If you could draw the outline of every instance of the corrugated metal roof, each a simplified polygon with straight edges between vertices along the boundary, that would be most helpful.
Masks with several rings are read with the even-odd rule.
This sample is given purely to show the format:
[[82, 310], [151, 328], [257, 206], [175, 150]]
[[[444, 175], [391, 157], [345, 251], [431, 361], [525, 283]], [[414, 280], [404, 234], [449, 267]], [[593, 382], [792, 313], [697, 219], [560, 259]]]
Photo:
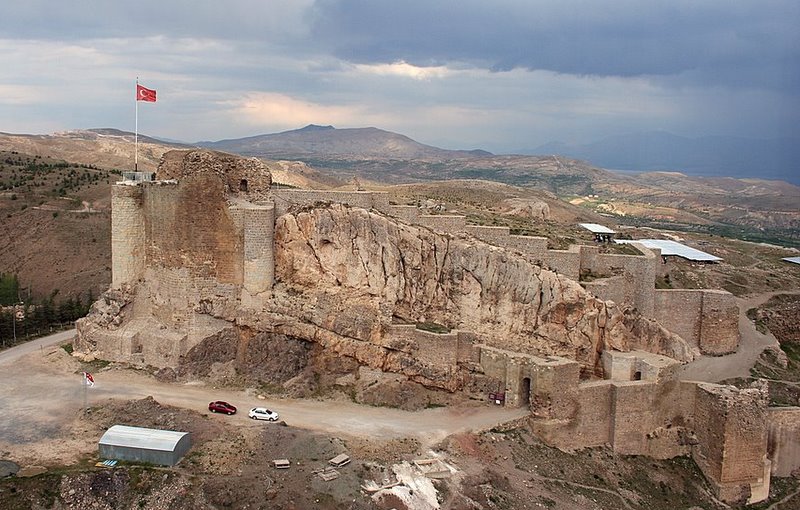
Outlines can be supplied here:
[[650, 239], [639, 239], [635, 240], [615, 240], [615, 243], [624, 244], [639, 243], [648, 248], [655, 248], [660, 249], [663, 256], [678, 256], [692, 261], [717, 262], [723, 259], [702, 251], [672, 240]]
[[782, 260], [793, 263], [798, 264], [800, 264], [800, 257], [789, 257], [787, 258], [783, 258]]
[[616, 232], [602, 225], [597, 224], [593, 223], [580, 223], [579, 225], [584, 228], [594, 233], [599, 234], [615, 234]]
[[118, 425], [114, 425], [107, 430], [100, 439], [100, 444], [112, 446], [139, 448], [151, 450], [174, 451], [176, 446], [180, 439], [188, 434], [187, 432], [182, 432]]

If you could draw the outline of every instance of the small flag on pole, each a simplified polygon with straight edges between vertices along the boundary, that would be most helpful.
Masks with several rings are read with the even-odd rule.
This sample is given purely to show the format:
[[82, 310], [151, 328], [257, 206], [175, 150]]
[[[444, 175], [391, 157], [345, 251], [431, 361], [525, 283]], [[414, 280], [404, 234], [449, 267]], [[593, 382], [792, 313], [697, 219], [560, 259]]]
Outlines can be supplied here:
[[94, 385], [94, 380], [93, 375], [87, 372], [83, 372], [84, 384], [88, 386], [93, 387]]
[[139, 101], [152, 102], [156, 102], [156, 90], [147, 88], [142, 86], [137, 83], [136, 88], [136, 100]]

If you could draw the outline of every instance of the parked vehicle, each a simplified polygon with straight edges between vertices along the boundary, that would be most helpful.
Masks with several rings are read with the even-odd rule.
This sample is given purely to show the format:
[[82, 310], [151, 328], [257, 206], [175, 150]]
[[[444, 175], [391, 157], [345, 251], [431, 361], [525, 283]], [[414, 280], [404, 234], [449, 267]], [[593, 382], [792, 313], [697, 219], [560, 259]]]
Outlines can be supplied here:
[[258, 407], [250, 409], [248, 416], [252, 419], [258, 420], [277, 421], [279, 417], [278, 413], [262, 407]]
[[209, 402], [208, 407], [209, 411], [213, 413], [222, 413], [232, 415], [237, 412], [237, 408], [228, 402], [222, 401]]

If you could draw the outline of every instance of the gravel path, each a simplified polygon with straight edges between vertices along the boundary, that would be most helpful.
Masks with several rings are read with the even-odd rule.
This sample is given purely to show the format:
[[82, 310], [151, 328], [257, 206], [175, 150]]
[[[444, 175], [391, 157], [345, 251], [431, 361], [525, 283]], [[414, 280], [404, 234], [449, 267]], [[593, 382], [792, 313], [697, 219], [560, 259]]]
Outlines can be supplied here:
[[736, 299], [739, 309], [739, 329], [741, 338], [738, 350], [733, 354], [715, 357], [711, 356], [703, 356], [693, 362], [681, 367], [678, 377], [683, 380], [689, 380], [711, 382], [717, 382], [731, 378], [750, 376], [750, 370], [765, 348], [772, 346], [778, 347], [779, 343], [771, 333], [763, 334], [758, 331], [753, 322], [746, 316], [747, 310], [761, 305], [775, 295], [784, 294], [800, 294], [800, 291], [775, 291]]

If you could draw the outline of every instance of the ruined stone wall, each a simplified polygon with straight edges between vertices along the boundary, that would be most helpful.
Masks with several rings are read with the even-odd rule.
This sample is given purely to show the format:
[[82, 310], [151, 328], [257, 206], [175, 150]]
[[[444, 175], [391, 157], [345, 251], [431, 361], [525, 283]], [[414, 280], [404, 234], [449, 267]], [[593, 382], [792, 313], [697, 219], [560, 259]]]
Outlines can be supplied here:
[[649, 317], [654, 315], [654, 285], [660, 251], [642, 250], [643, 255], [604, 254], [599, 252], [599, 248], [592, 246], [582, 246], [580, 252], [580, 269], [582, 273], [588, 273], [600, 276], [612, 276], [617, 275], [622, 278], [615, 278], [614, 282], [604, 287], [599, 286], [593, 287], [601, 294], [595, 294], [602, 299], [614, 299], [603, 295], [604, 290], [620, 299], [620, 295], [624, 296], [622, 301], [614, 300], [621, 305], [632, 305], [641, 313]]
[[464, 216], [454, 215], [420, 215], [418, 218], [418, 224], [429, 228], [434, 231], [454, 234], [457, 233], [464, 232], [466, 225], [466, 219]]
[[526, 256], [530, 261], [541, 265], [546, 260], [547, 242], [547, 238], [530, 236], [511, 235], [509, 227], [473, 226], [471, 225], [466, 227], [466, 231], [482, 241], [516, 251]]
[[146, 262], [145, 251], [145, 218], [142, 206], [142, 186], [118, 183], [113, 186], [111, 195], [112, 207], [111, 243], [112, 247], [112, 287], [117, 288], [126, 283], [134, 282], [142, 276]]
[[582, 281], [581, 284], [586, 290], [601, 299], [615, 302], [624, 306], [625, 303], [632, 304], [635, 298], [634, 291], [634, 286], [629, 277], [622, 275], [603, 278], [598, 280]]
[[692, 345], [697, 347], [700, 334], [700, 313], [702, 309], [702, 293], [695, 290], [675, 289], [659, 290], [654, 291], [655, 310], [654, 318], [666, 327], [683, 338]]
[[417, 206], [403, 205], [389, 205], [389, 214], [407, 223], [416, 224], [420, 215], [420, 210]]
[[222, 283], [242, 284], [243, 280], [243, 234], [234, 221], [228, 209], [224, 186], [217, 176], [212, 174], [197, 174], [186, 177], [178, 183], [169, 185], [163, 183], [145, 184], [143, 205], [145, 217], [145, 237], [147, 241], [147, 267], [186, 268], [191, 275], [202, 278], [213, 278]]
[[739, 342], [738, 318], [739, 313], [734, 296], [726, 291], [669, 289], [653, 291], [655, 307], [654, 318], [665, 327], [679, 335], [691, 344], [700, 348], [701, 352], [715, 355], [735, 352]]
[[581, 254], [580, 256], [581, 246], [573, 245], [567, 250], [547, 250], [545, 256], [544, 263], [545, 267], [574, 280], [578, 281], [580, 276], [580, 264]]
[[772, 475], [779, 477], [788, 477], [800, 469], [800, 407], [788, 407], [776, 408], [768, 408], [768, 451], [771, 462]]
[[[708, 354], [717, 355], [735, 352], [738, 346], [740, 337], [738, 322], [739, 316], [739, 309], [733, 295], [724, 290], [702, 290], [702, 312], [699, 317], [700, 323], [700, 335], [698, 341], [701, 351]], [[663, 323], [668, 329], [670, 322]], [[686, 313], [684, 310], [678, 313]]]
[[427, 364], [446, 369], [455, 369], [458, 361], [458, 347], [459, 337], [457, 332], [439, 334], [417, 329], [415, 325], [392, 325], [387, 328], [385, 333], [386, 337], [384, 344], [390, 345], [399, 344], [409, 345], [416, 358]]
[[360, 191], [329, 191], [286, 189], [272, 189], [269, 196], [274, 202], [276, 218], [282, 216], [293, 206], [303, 206], [312, 205], [319, 202], [330, 202], [346, 204], [355, 207], [367, 209], [375, 209], [386, 214], [391, 214], [393, 209], [389, 206], [388, 193], [384, 192]]

